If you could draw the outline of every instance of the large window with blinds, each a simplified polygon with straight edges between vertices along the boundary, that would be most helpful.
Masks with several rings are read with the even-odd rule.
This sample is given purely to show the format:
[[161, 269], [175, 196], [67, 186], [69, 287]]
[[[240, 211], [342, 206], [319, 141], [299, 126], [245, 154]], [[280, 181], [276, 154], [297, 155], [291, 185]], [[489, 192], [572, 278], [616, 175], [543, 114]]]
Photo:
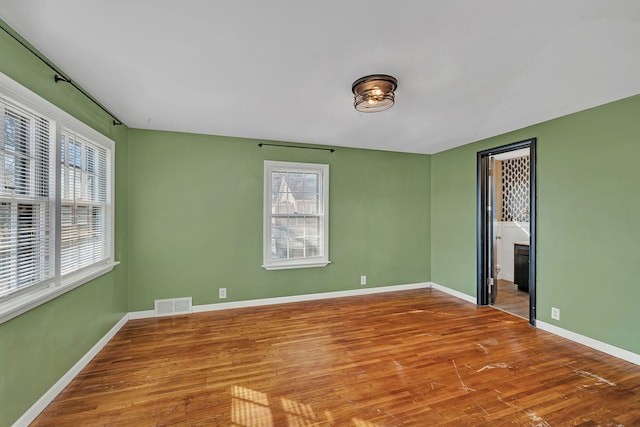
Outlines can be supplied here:
[[328, 212], [329, 166], [324, 164], [295, 163], [289, 162], [265, 161], [264, 186], [264, 234], [263, 267], [268, 270], [314, 267], [323, 267], [329, 264], [328, 251]]
[[14, 292], [40, 282], [53, 278], [52, 236], [55, 195], [55, 162], [53, 156], [54, 151], [55, 127], [50, 120], [6, 99], [0, 99], [0, 201], [0, 296]]
[[2, 74], [0, 80], [0, 321], [6, 320], [83, 283], [113, 268], [113, 197], [112, 190], [113, 142], [10, 80]]

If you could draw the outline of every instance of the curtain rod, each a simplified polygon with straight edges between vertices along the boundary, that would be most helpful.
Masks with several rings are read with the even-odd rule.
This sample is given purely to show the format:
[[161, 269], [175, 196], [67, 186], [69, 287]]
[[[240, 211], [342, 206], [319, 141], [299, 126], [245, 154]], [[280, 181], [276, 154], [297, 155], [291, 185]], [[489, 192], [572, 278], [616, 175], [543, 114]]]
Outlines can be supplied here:
[[0, 28], [7, 34], [31, 53], [43, 63], [56, 73], [53, 80], [57, 83], [61, 81], [68, 83], [76, 89], [88, 99], [110, 116], [113, 120], [113, 124], [114, 126], [123, 124], [124, 123], [120, 120], [98, 101], [68, 77], [63, 72], [53, 65], [45, 58], [43, 57], [36, 51], [13, 34], [6, 28], [0, 24]]
[[318, 150], [329, 151], [332, 153], [336, 150], [332, 148], [315, 147], [311, 147], [297, 146], [292, 145], [276, 144], [264, 143], [260, 143], [257, 145], [261, 148], [264, 146], [284, 147], [289, 148], [296, 148], [303, 149]]

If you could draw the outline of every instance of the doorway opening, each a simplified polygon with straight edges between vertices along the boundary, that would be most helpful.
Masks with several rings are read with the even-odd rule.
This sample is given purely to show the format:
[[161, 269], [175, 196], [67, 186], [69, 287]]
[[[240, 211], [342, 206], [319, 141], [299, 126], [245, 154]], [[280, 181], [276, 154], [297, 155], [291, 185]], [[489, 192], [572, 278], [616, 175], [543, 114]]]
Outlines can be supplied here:
[[528, 319], [530, 324], [535, 326], [536, 310], [536, 150], [536, 138], [530, 139], [478, 152], [477, 157], [477, 249], [478, 256], [477, 285], [477, 305], [490, 305], [518, 316]]

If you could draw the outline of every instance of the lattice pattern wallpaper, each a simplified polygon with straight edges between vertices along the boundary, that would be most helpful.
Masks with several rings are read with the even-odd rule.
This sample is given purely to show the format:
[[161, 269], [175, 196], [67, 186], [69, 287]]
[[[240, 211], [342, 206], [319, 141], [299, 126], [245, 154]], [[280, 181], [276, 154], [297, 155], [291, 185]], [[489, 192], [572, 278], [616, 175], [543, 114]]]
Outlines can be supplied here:
[[528, 155], [526, 156], [504, 160], [502, 163], [502, 197], [503, 221], [510, 221], [529, 222], [529, 204], [530, 192], [529, 183], [530, 159]]

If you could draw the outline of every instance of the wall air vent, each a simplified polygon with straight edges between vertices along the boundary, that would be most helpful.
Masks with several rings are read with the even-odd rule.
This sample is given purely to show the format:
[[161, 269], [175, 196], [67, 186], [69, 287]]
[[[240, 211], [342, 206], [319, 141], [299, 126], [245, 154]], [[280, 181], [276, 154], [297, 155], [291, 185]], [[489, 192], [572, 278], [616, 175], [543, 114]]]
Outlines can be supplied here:
[[155, 300], [155, 316], [162, 316], [182, 314], [187, 314], [192, 313], [192, 297], [183, 297], [185, 298], [163, 299], [159, 300]]

